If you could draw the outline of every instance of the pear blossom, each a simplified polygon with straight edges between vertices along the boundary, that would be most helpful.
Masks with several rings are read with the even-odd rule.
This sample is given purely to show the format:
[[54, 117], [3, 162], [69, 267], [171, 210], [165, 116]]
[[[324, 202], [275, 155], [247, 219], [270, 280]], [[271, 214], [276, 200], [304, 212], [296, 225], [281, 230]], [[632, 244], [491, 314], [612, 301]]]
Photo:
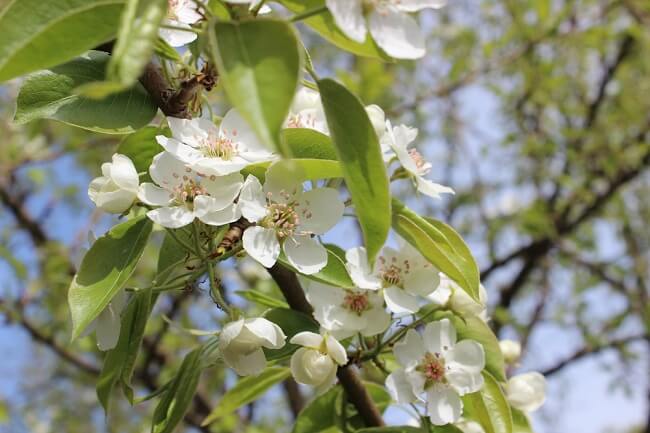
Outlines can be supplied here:
[[346, 350], [335, 338], [328, 334], [321, 335], [311, 332], [304, 331], [295, 335], [290, 339], [290, 343], [302, 346], [292, 355], [290, 363], [291, 371], [294, 378], [297, 382], [315, 387], [318, 394], [322, 393], [328, 389], [335, 383], [337, 368], [346, 364], [348, 360]]
[[418, 297], [424, 297], [434, 291], [439, 282], [438, 271], [430, 264], [413, 248], [402, 242], [398, 250], [387, 246], [383, 248], [372, 267], [368, 263], [367, 253], [364, 247], [352, 248], [346, 252], [346, 267], [355, 285], [361, 289], [370, 290], [383, 290], [383, 295], [389, 310], [397, 314], [413, 314], [419, 309]]
[[442, 272], [439, 275], [439, 284], [436, 290], [427, 297], [433, 303], [453, 310], [463, 316], [476, 316], [487, 322], [487, 291], [483, 285], [479, 284], [479, 302], [476, 301], [464, 290], [455, 282]]
[[391, 318], [390, 314], [385, 310], [383, 298], [380, 293], [374, 291], [340, 288], [309, 280], [304, 286], [308, 300], [314, 308], [314, 316], [323, 329], [327, 330], [330, 334], [339, 339], [343, 339], [359, 333], [365, 336], [372, 336], [383, 332], [390, 326]]
[[545, 400], [546, 388], [546, 381], [544, 376], [537, 372], [529, 372], [523, 374], [515, 375], [508, 380], [505, 387], [506, 397], [509, 403], [514, 407], [524, 412], [533, 412], [543, 405]]
[[368, 31], [379, 46], [389, 55], [396, 58], [415, 59], [425, 55], [425, 39], [415, 19], [407, 13], [419, 11], [426, 8], [438, 9], [446, 5], [446, 0], [326, 0], [326, 4], [338, 27], [351, 39], [357, 42], [364, 43]]
[[458, 422], [453, 424], [464, 433], [485, 433], [485, 431], [481, 425], [477, 422], [469, 419], [461, 418]]
[[226, 324], [221, 331], [219, 339], [219, 349], [225, 364], [235, 370], [238, 375], [242, 376], [259, 374], [266, 367], [266, 359], [262, 348], [279, 349], [285, 345], [286, 336], [278, 325], [264, 318], [248, 318], [239, 320]]
[[416, 138], [418, 133], [417, 129], [402, 125], [392, 127], [390, 121], [386, 121], [386, 131], [382, 139], [381, 145], [385, 153], [384, 160], [390, 160], [395, 156], [399, 161], [403, 169], [395, 173], [401, 177], [411, 178], [418, 192], [433, 198], [440, 198], [440, 194], [454, 194], [454, 190], [449, 187], [435, 183], [424, 177], [431, 171], [432, 165], [424, 159], [417, 149], [408, 147]]
[[101, 167], [102, 176], [92, 180], [88, 189], [88, 196], [95, 204], [99, 208], [106, 212], [117, 214], [124, 213], [130, 208], [137, 197], [139, 182], [139, 177], [136, 169], [131, 159], [124, 155], [118, 154], [112, 155], [112, 162], [103, 163]]
[[382, 139], [386, 131], [386, 123], [385, 114], [382, 108], [374, 104], [372, 104], [365, 107], [367, 113], [370, 121], [377, 135], [378, 139]]
[[239, 193], [243, 183], [243, 177], [238, 172], [224, 176], [202, 176], [187, 167], [168, 152], [162, 152], [155, 156], [149, 170], [151, 177], [156, 184], [150, 183], [142, 183], [138, 195], [141, 201], [148, 205], [161, 207], [146, 212], [149, 218], [164, 227], [171, 228], [178, 228], [190, 224], [196, 218], [209, 225], [219, 226], [235, 221], [241, 217], [239, 207], [234, 201]]
[[[177, 29], [172, 29], [161, 27], [159, 30], [159, 36], [168, 43], [171, 47], [179, 47], [190, 43], [197, 39], [197, 34], [191, 30], [190, 24], [194, 24], [204, 17], [198, 12], [195, 0], [168, 0], [167, 16], [163, 21], [162, 25], [167, 25], [179, 28]], [[181, 30], [180, 28], [185, 28], [188, 30]]]
[[198, 118], [191, 119], [182, 119], [169, 117], [168, 121], [172, 134], [171, 138], [161, 135], [155, 138], [163, 148], [197, 172], [209, 176], [222, 176], [237, 172], [252, 163], [268, 161], [276, 157], [258, 139], [255, 133], [235, 109], [231, 109], [225, 115], [219, 127], [215, 126], [210, 120]]
[[118, 343], [121, 326], [121, 314], [127, 304], [128, 296], [124, 290], [120, 290], [112, 299], [111, 301], [102, 311], [86, 328], [82, 335], [84, 336], [89, 335], [94, 332], [96, 337], [98, 349], [102, 351], [107, 351], [113, 349]]
[[505, 339], [499, 341], [499, 346], [504, 358], [505, 362], [509, 364], [513, 364], [517, 362], [521, 355], [521, 346], [519, 342], [513, 340]]
[[290, 108], [289, 114], [285, 122], [285, 128], [305, 128], [312, 129], [327, 135], [329, 132], [321, 99], [319, 92], [305, 87], [301, 87], [296, 94]]
[[243, 248], [253, 258], [267, 268], [272, 267], [276, 262], [282, 249], [290, 264], [303, 274], [313, 274], [321, 270], [327, 263], [327, 250], [311, 236], [323, 234], [337, 223], [343, 215], [344, 205], [334, 188], [316, 188], [303, 192], [302, 184], [282, 189], [269, 180], [271, 169], [268, 170], [264, 188], [257, 178], [251, 175], [247, 177], [239, 198], [242, 215], [249, 221], [257, 224], [245, 230], [243, 236]]
[[422, 335], [410, 328], [404, 339], [395, 345], [394, 354], [401, 367], [390, 374], [386, 380], [386, 385], [393, 399], [401, 404], [411, 403], [419, 401], [426, 403], [426, 412], [434, 426], [457, 422], [461, 418], [463, 408], [461, 396], [480, 390], [483, 385], [482, 371], [485, 365], [485, 354], [482, 346], [474, 340], [456, 341], [456, 330], [447, 318], [426, 325]]

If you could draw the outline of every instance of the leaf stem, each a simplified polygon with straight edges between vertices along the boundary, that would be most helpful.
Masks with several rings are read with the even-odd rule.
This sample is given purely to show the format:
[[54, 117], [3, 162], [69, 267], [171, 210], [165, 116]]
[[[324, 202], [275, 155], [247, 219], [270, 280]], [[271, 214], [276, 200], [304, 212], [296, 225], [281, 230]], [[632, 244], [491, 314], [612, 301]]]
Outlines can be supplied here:
[[326, 11], [327, 11], [327, 6], [323, 5], [303, 12], [295, 15], [290, 18], [289, 21], [292, 22], [296, 22], [301, 21], [303, 20], [322, 13]]
[[165, 227], [166, 230], [169, 235], [180, 245], [184, 247], [187, 251], [191, 253], [195, 253], [195, 249], [185, 241], [180, 239], [172, 229]]

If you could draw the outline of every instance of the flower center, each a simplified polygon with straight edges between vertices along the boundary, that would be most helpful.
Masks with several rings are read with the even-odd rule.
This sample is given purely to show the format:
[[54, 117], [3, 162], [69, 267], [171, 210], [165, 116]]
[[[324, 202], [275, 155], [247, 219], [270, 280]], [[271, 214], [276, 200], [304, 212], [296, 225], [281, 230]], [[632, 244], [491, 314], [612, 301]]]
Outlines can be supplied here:
[[370, 309], [369, 294], [361, 292], [346, 291], [342, 306], [347, 309], [355, 313], [361, 317], [362, 313]]
[[300, 114], [291, 114], [287, 121], [287, 128], [308, 128], [315, 129], [316, 119], [314, 115], [307, 113], [307, 114], [304, 113]]
[[173, 195], [176, 200], [182, 203], [192, 204], [197, 196], [202, 195], [207, 195], [208, 193], [206, 189], [199, 183], [193, 179], [192, 179], [187, 176], [183, 176], [183, 183], [177, 186], [173, 190]]
[[419, 172], [424, 175], [428, 173], [431, 168], [431, 164], [427, 162], [417, 150], [413, 148], [408, 150], [409, 155], [415, 164]]
[[181, 0], [168, 0], [167, 19], [170, 20], [177, 20], [177, 16], [176, 11], [179, 6], [179, 4]]
[[434, 383], [446, 383], [445, 373], [446, 371], [445, 361], [439, 352], [434, 354], [427, 352], [424, 357], [421, 363], [418, 365], [417, 370], [423, 373], [426, 378], [427, 382]]
[[386, 286], [394, 286], [401, 287], [403, 284], [403, 280], [406, 274], [408, 274], [411, 266], [409, 260], [405, 260], [401, 263], [398, 262], [396, 257], [391, 257], [390, 263], [385, 257], [381, 256], [379, 259], [379, 274], [385, 285]]
[[285, 238], [292, 235], [300, 221], [300, 217], [296, 211], [294, 202], [288, 203], [272, 203], [267, 206], [267, 216], [262, 224], [264, 227], [271, 228], [275, 230], [279, 238]]
[[238, 150], [237, 143], [221, 134], [218, 137], [211, 134], [201, 144], [201, 151], [206, 157], [215, 158], [219, 158], [225, 160], [230, 160], [238, 154]]

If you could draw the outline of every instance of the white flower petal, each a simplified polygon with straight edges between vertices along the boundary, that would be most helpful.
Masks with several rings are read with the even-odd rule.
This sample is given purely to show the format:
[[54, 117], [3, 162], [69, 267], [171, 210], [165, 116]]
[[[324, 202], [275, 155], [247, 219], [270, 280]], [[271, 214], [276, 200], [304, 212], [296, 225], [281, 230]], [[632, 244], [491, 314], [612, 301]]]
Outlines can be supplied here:
[[261, 184], [255, 176], [249, 175], [244, 183], [239, 196], [239, 203], [242, 214], [249, 222], [257, 222], [266, 216], [267, 212], [265, 195]]
[[423, 339], [426, 350], [432, 353], [439, 353], [443, 354], [452, 348], [456, 342], [456, 330], [448, 319], [445, 318], [439, 321], [431, 322], [426, 325], [423, 334]]
[[419, 192], [430, 197], [434, 198], [439, 199], [441, 194], [456, 194], [452, 188], [439, 184], [433, 182], [420, 176], [416, 176], [415, 179], [416, 183], [416, 187]]
[[286, 239], [283, 244], [283, 249], [290, 264], [300, 272], [307, 275], [315, 274], [321, 270], [327, 265], [328, 257], [327, 250], [316, 240], [306, 235], [295, 235]]
[[243, 248], [251, 257], [269, 269], [275, 264], [280, 253], [280, 246], [275, 231], [261, 227], [255, 226], [245, 229], [243, 236]]
[[114, 154], [112, 157], [112, 164], [110, 170], [110, 175], [111, 179], [116, 185], [125, 190], [133, 192], [137, 192], [139, 183], [139, 177], [136, 169], [131, 159], [124, 155], [118, 154]]
[[193, 163], [202, 158], [202, 153], [196, 150], [192, 147], [173, 138], [169, 138], [162, 135], [156, 136], [156, 140], [163, 148], [163, 149], [173, 155], [174, 157], [183, 162], [189, 164]]
[[196, 3], [192, 0], [178, 0], [172, 3], [175, 7], [171, 7], [171, 11], [179, 21], [183, 23], [192, 24], [202, 19], [202, 15], [198, 13]]
[[171, 195], [169, 191], [158, 186], [152, 183], [147, 182], [140, 185], [138, 193], [138, 197], [143, 203], [154, 206], [166, 206], [170, 204], [172, 200]]
[[417, 396], [413, 392], [412, 387], [406, 376], [404, 369], [399, 369], [392, 372], [387, 378], [385, 383], [391, 397], [395, 401], [400, 404], [406, 404], [414, 402], [417, 400]]
[[389, 55], [395, 58], [410, 59], [416, 59], [425, 55], [425, 41], [417, 22], [407, 14], [390, 7], [384, 8], [380, 11], [375, 10], [370, 14], [369, 21], [369, 28], [373, 38], [382, 49]]
[[260, 348], [248, 354], [239, 354], [233, 360], [232, 358], [228, 359], [224, 356], [224, 361], [241, 376], [256, 375], [260, 374], [266, 366], [266, 359], [263, 350]]
[[358, 288], [377, 290], [381, 288], [382, 284], [381, 280], [378, 276], [373, 274], [372, 270], [368, 261], [366, 250], [364, 247], [356, 247], [346, 251], [346, 267], [353, 281]]
[[164, 227], [171, 228], [179, 228], [187, 225], [193, 222], [194, 218], [194, 213], [186, 208], [181, 206], [177, 206], [173, 207], [163, 207], [148, 211], [147, 216], [156, 223]]
[[301, 195], [298, 209], [300, 221], [299, 226], [300, 230], [305, 232], [317, 234], [323, 234], [337, 224], [343, 216], [344, 208], [344, 204], [339, 197], [338, 191], [332, 188], [318, 188], [307, 191]]
[[190, 170], [186, 167], [184, 163], [176, 158], [170, 152], [161, 152], [155, 156], [149, 169], [149, 173], [156, 184], [170, 191], [183, 182], [183, 176], [186, 176]]
[[366, 33], [367, 32], [362, 9], [362, 0], [326, 0], [326, 4], [338, 27], [351, 39], [361, 43], [365, 41]]
[[198, 215], [198, 212], [202, 211], [200, 205], [203, 201], [198, 199], [209, 198], [205, 196], [198, 196], [194, 203], [195, 207], [195, 213], [202, 222], [209, 225], [216, 226], [220, 226], [239, 220], [241, 217], [241, 210], [237, 204], [232, 204], [223, 209], [214, 211], [209, 209], [205, 212]]
[[240, 319], [234, 322], [230, 322], [223, 326], [222, 330], [219, 337], [219, 347], [222, 352], [225, 351], [228, 346], [241, 332], [243, 328], [244, 324], [244, 319]]
[[405, 276], [404, 281], [404, 289], [408, 292], [415, 295], [426, 296], [432, 293], [439, 285], [439, 278], [438, 271], [432, 267], [428, 267], [426, 268], [414, 269]]
[[227, 112], [222, 121], [220, 127], [220, 134], [226, 137], [236, 143], [239, 151], [244, 153], [253, 152], [261, 152], [266, 153], [270, 158], [272, 154], [269, 150], [269, 145], [265, 145], [259, 141], [258, 136], [250, 126], [239, 113], [236, 109], [232, 109]]
[[462, 371], [479, 372], [485, 367], [485, 353], [482, 345], [475, 341], [471, 340], [462, 340], [454, 345], [453, 349], [446, 355], [446, 359], [451, 360], [450, 367], [453, 369], [462, 369]]
[[97, 195], [94, 201], [95, 201], [96, 206], [106, 212], [117, 214], [121, 214], [130, 208], [136, 198], [136, 194], [127, 190], [119, 189], [110, 192], [104, 191]]
[[426, 8], [439, 9], [447, 5], [447, 0], [401, 0], [395, 5], [399, 10], [407, 12], [416, 12]]
[[408, 293], [404, 290], [394, 286], [384, 289], [384, 296], [388, 309], [394, 313], [399, 314], [412, 314], [418, 311], [419, 305], [417, 297]]
[[318, 349], [323, 341], [323, 337], [319, 334], [312, 332], [308, 331], [304, 331], [296, 334], [290, 339], [290, 343], [314, 349]]
[[391, 322], [391, 317], [389, 313], [385, 311], [383, 307], [378, 308], [373, 308], [365, 313], [364, 317], [366, 320], [366, 325], [361, 331], [362, 335], [367, 336], [371, 336], [379, 334], [385, 331], [390, 326]]
[[505, 362], [511, 364], [517, 362], [521, 356], [521, 344], [517, 341], [506, 339], [499, 341], [499, 346], [504, 358]]
[[480, 372], [471, 372], [450, 368], [452, 369], [447, 372], [445, 376], [450, 386], [454, 388], [459, 395], [463, 395], [479, 391], [483, 387], [484, 381], [483, 377]]
[[430, 387], [427, 393], [427, 414], [434, 425], [443, 425], [455, 422], [459, 420], [462, 413], [463, 404], [458, 394], [452, 388], [440, 385]]
[[331, 336], [327, 336], [325, 342], [326, 340], [326, 345], [329, 356], [339, 365], [345, 365], [348, 361], [347, 354], [345, 349], [335, 338]]
[[386, 125], [385, 114], [382, 108], [377, 105], [373, 104], [365, 107], [365, 109], [376, 133], [378, 138], [381, 139], [386, 131]]
[[546, 381], [543, 375], [537, 372], [530, 372], [514, 376], [509, 379], [506, 386], [506, 390], [507, 398], [511, 405], [516, 408], [525, 412], [531, 412], [536, 410], [543, 405], [545, 400], [546, 386]]
[[281, 328], [276, 324], [264, 318], [252, 318], [245, 321], [244, 327], [263, 340], [262, 346], [271, 349], [278, 349], [284, 346], [286, 337]]
[[221, 209], [231, 205], [240, 192], [243, 185], [243, 176], [238, 173], [233, 173], [225, 176], [212, 176], [202, 179], [201, 184], [209, 193], [212, 199], [214, 199], [213, 206], [217, 209]]
[[394, 353], [399, 363], [404, 367], [411, 366], [419, 362], [424, 357], [425, 353], [422, 338], [415, 329], [409, 329], [402, 340], [395, 344], [394, 349]]
[[118, 343], [121, 325], [120, 320], [120, 313], [109, 304], [100, 314], [97, 319], [95, 329], [98, 348], [102, 351], [106, 351], [114, 348]]
[[[158, 32], [159, 36], [168, 43], [171, 47], [180, 47], [188, 44], [197, 39], [197, 34], [190, 30], [186, 31], [174, 29], [169, 29], [160, 27]], [[186, 28], [190, 29], [190, 26], [184, 23], [178, 21], [168, 20], [164, 20], [163, 23], [164, 24], [176, 27]]]

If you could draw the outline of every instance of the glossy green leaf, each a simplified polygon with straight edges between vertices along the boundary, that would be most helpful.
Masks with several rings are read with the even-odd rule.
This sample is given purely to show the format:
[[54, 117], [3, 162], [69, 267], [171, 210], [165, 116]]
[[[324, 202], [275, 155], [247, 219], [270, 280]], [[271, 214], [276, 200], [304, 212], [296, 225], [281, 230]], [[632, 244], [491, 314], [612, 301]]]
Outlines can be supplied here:
[[72, 339], [77, 338], [86, 327], [101, 313], [118, 291], [122, 289], [133, 272], [143, 252], [152, 229], [152, 222], [144, 215], [129, 220], [114, 227], [96, 241], [85, 255], [78, 272], [71, 284], [68, 295], [68, 299], [73, 324]]
[[386, 427], [381, 427], [365, 428], [357, 430], [356, 429], [356, 433], [423, 433], [423, 429], [409, 426], [388, 426]]
[[329, 129], [340, 162], [347, 187], [350, 192], [354, 207], [362, 230], [369, 261], [372, 263], [387, 239], [391, 221], [391, 209], [389, 183], [378, 138], [362, 103], [342, 85], [330, 79], [325, 79], [318, 82]]
[[[431, 317], [432, 320], [440, 320], [447, 317], [453, 324], [457, 333], [458, 340], [463, 340], [467, 339], [476, 341], [482, 345], [485, 353], [486, 369], [497, 380], [501, 382], [506, 382], [504, 358], [499, 346], [499, 342], [496, 336], [490, 328], [484, 321], [477, 317], [460, 317], [451, 312], [435, 312]], [[420, 314], [426, 314], [427, 308], [425, 306]]]
[[291, 374], [289, 368], [285, 367], [268, 367], [258, 375], [240, 378], [235, 386], [229, 390], [222, 396], [220, 401], [217, 405], [202, 423], [203, 426], [211, 424], [220, 418], [233, 412], [239, 408], [255, 400], [260, 397], [272, 387], [288, 378]]
[[[320, 271], [314, 274], [307, 275], [303, 275], [304, 278], [333, 286], [345, 288], [354, 288], [355, 286], [350, 277], [345, 265], [345, 252], [337, 246], [332, 244], [324, 244], [328, 254], [328, 261], [326, 266]], [[285, 254], [281, 254], [278, 260], [284, 266], [295, 271], [295, 270], [287, 260]]]
[[31, 75], [22, 86], [18, 95], [15, 119], [16, 123], [24, 123], [37, 119], [52, 119], [93, 131], [114, 134], [126, 134], [141, 128], [151, 121], [157, 112], [157, 108], [150, 96], [139, 83], [128, 90], [113, 94], [102, 100], [94, 100], [76, 94], [72, 91], [83, 84], [104, 80], [104, 71], [110, 56], [103, 52], [92, 51], [67, 63]]
[[178, 62], [183, 61], [179, 53], [175, 48], [170, 46], [167, 42], [160, 38], [158, 38], [154, 45], [154, 50], [157, 55], [166, 59]]
[[131, 388], [131, 379], [138, 353], [152, 306], [152, 290], [146, 290], [135, 293], [122, 315], [119, 340], [115, 348], [108, 351], [105, 356], [103, 366], [96, 387], [97, 396], [105, 411], [108, 412], [110, 397], [116, 383], [121, 382], [129, 400], [133, 402], [133, 392]]
[[220, 79], [231, 102], [255, 130], [262, 142], [271, 147], [289, 153], [281, 143], [280, 133], [299, 83], [301, 73], [302, 53], [297, 37], [292, 27], [287, 22], [265, 19], [258, 19], [241, 22], [219, 22], [209, 30], [209, 50], [212, 60], [218, 67]]
[[152, 182], [149, 173], [149, 167], [153, 161], [153, 157], [164, 150], [156, 140], [155, 136], [162, 135], [166, 135], [164, 130], [151, 126], [147, 126], [129, 135], [124, 137], [118, 146], [116, 152], [129, 157], [133, 162], [138, 173], [145, 173], [140, 178], [140, 182]]
[[321, 433], [330, 432], [333, 427], [339, 425], [337, 410], [337, 401], [341, 394], [341, 390], [340, 385], [332, 388], [322, 395], [318, 396], [301, 411], [295, 421], [292, 433]]
[[324, 179], [339, 178], [343, 176], [340, 163], [334, 160], [312, 159], [282, 159], [273, 163], [269, 162], [258, 163], [247, 166], [242, 172], [245, 174], [252, 174], [262, 181], [268, 176], [267, 170], [272, 166], [275, 173], [285, 179], [290, 179], [291, 184], [295, 185], [308, 180], [319, 180]]
[[144, 69], [145, 65], [149, 62], [158, 38], [158, 29], [166, 14], [168, 0], [128, 0], [122, 15], [117, 40], [113, 49], [111, 59], [107, 67], [107, 80], [119, 83], [126, 88], [135, 84]]
[[475, 300], [479, 302], [479, 278], [474, 260], [466, 257], [466, 252], [457, 249], [458, 240], [451, 236], [452, 240], [447, 235], [398, 201], [393, 199], [393, 218], [392, 225], [394, 230], [421, 253], [426, 259], [453, 280]]
[[277, 299], [266, 294], [255, 290], [243, 290], [241, 291], [236, 291], [235, 293], [249, 301], [256, 303], [260, 305], [272, 308], [281, 308], [288, 309], [289, 307], [287, 303], [279, 299]]
[[319, 324], [312, 318], [305, 314], [292, 309], [278, 308], [273, 308], [265, 313], [264, 317], [279, 326], [283, 331], [286, 336], [287, 342], [283, 347], [277, 350], [265, 349], [267, 360], [275, 360], [285, 358], [289, 356], [299, 347], [288, 342], [295, 334], [304, 331], [319, 332]]
[[0, 76], [0, 82], [28, 73], [60, 64], [90, 49], [110, 40], [116, 35], [124, 0], [14, 0], [4, 2], [4, 7], [0, 7]]
[[202, 349], [195, 349], [185, 357], [176, 375], [168, 388], [164, 393], [154, 412], [152, 423], [152, 433], [172, 433], [182, 420], [192, 401], [197, 388], [202, 368]]
[[513, 429], [512, 414], [509, 406], [501, 388], [497, 381], [488, 372], [484, 371], [483, 375], [485, 382], [483, 388], [478, 392], [463, 396], [464, 407], [464, 411], [467, 417], [476, 421], [482, 426], [486, 433], [512, 433]]
[[[159, 251], [157, 266], [156, 282], [160, 284], [168, 280], [180, 266], [179, 262], [184, 263], [189, 257], [188, 251], [180, 244], [168, 233], [166, 233]], [[174, 232], [175, 236], [183, 242], [191, 245], [192, 241], [188, 230], [176, 229]]]
[[[339, 29], [330, 13], [326, 11], [322, 13], [306, 19], [303, 22], [327, 40], [340, 48], [360, 56], [372, 57], [386, 59], [391, 59], [386, 54], [382, 52], [369, 35], [364, 43], [359, 43], [350, 39]], [[326, 5], [324, 0], [280, 0], [278, 1], [294, 13], [300, 13]]]
[[332, 160], [336, 161], [338, 157], [335, 149], [330, 138], [326, 135], [315, 130], [306, 128], [290, 128], [282, 130], [282, 136], [285, 142], [290, 149], [293, 158], [315, 159]]
[[513, 422], [513, 433], [533, 433], [532, 426], [531, 428], [530, 422], [527, 415], [523, 412], [515, 408], [511, 407], [511, 410]]

